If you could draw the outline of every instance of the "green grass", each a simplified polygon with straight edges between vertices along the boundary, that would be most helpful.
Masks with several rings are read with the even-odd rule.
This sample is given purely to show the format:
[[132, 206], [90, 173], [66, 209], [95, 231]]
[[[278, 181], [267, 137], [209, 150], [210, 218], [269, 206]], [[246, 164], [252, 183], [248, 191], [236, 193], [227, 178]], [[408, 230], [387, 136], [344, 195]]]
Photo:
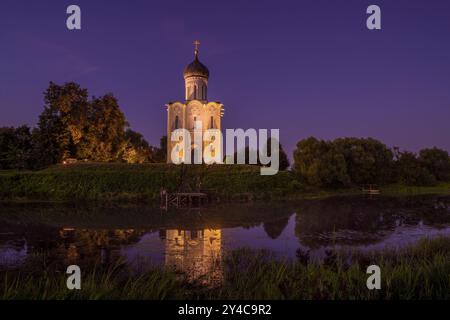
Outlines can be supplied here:
[[183, 291], [175, 275], [157, 268], [142, 275], [128, 278], [124, 277], [115, 267], [105, 271], [97, 270], [92, 271], [82, 278], [82, 290], [75, 290], [71, 291], [66, 288], [66, 278], [63, 276], [46, 275], [41, 277], [34, 275], [21, 275], [12, 277], [7, 274], [3, 277], [2, 281], [3, 293], [0, 289], [0, 300], [119, 300], [123, 299], [144, 300], [184, 299]]
[[[76, 299], [87, 300], [110, 299], [252, 299], [320, 299], [334, 300], [409, 299], [450, 299], [450, 238], [438, 238], [432, 240], [424, 239], [418, 244], [410, 248], [366, 254], [355, 252], [350, 266], [343, 262], [345, 257], [340, 253], [335, 253], [335, 258], [321, 264], [293, 261], [278, 261], [271, 258], [269, 253], [244, 249], [233, 252], [224, 258], [222, 265], [223, 275], [222, 283], [215, 286], [205, 286], [187, 281], [182, 275], [156, 267], [140, 275], [133, 275], [119, 264], [107, 269], [94, 268], [82, 277], [82, 291], [70, 291], [66, 289], [64, 273], [41, 272], [37, 270], [46, 270], [47, 265], [20, 273], [3, 273], [0, 277], [0, 299]], [[376, 263], [381, 269], [381, 290], [368, 290], [366, 286], [366, 267]]]
[[[159, 198], [160, 187], [166, 187], [170, 191], [177, 190], [183, 180], [185, 189], [195, 189], [196, 181], [200, 180], [202, 189], [214, 189], [225, 199], [241, 193], [252, 193], [256, 199], [278, 199], [321, 198], [338, 195], [347, 195], [360, 194], [359, 188], [355, 188], [332, 190], [323, 190], [306, 186], [299, 182], [293, 173], [288, 171], [280, 172], [274, 176], [260, 176], [260, 167], [244, 165], [181, 166], [162, 164], [144, 164], [140, 165], [93, 163], [85, 163], [73, 165], [55, 166], [38, 172], [0, 171], [0, 200], [29, 201], [75, 201], [79, 200], [114, 201], [154, 201]], [[450, 194], [450, 183], [429, 187], [407, 187], [400, 185], [394, 185], [382, 187], [382, 194], [394, 195], [428, 194], [433, 193]]]
[[[234, 253], [228, 263], [227, 281], [221, 290], [212, 294], [211, 298], [240, 299], [319, 299], [336, 300], [361, 299], [365, 300], [380, 299], [450, 299], [450, 238], [439, 238], [434, 240], [423, 240], [416, 246], [399, 251], [389, 251], [364, 255], [356, 253], [352, 264], [348, 266], [343, 261], [345, 257], [337, 255], [336, 262], [321, 265], [315, 264], [285, 263], [264, 259], [264, 254], [247, 251]], [[366, 286], [367, 277], [366, 270], [370, 264], [376, 264], [380, 266], [382, 275], [382, 290], [368, 290]]]
[[261, 176], [259, 167], [222, 165], [210, 166], [180, 166], [161, 164], [133, 165], [122, 164], [79, 164], [81, 165], [58, 166], [36, 172], [0, 172], [0, 199], [19, 200], [47, 200], [56, 201], [79, 200], [153, 200], [159, 197], [160, 188], [165, 186], [169, 190], [177, 190], [183, 179], [185, 188], [194, 190], [196, 183], [200, 178], [202, 189], [215, 189], [224, 197], [241, 193], [254, 193], [256, 197], [263, 198], [282, 195], [293, 179], [291, 172], [281, 172], [275, 176]]

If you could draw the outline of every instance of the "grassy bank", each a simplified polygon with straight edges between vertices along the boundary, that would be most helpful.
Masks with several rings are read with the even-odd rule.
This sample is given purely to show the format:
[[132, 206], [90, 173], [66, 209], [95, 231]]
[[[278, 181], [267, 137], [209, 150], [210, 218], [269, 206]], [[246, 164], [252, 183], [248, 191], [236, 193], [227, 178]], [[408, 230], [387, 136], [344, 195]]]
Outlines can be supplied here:
[[[161, 164], [131, 165], [125, 164], [82, 164], [80, 165], [58, 166], [36, 172], [0, 172], [0, 199], [49, 200], [55, 201], [78, 200], [150, 200], [159, 198], [160, 187], [164, 187], [171, 191], [178, 189], [181, 184], [186, 191], [196, 190], [199, 180], [201, 183], [201, 188], [217, 190], [222, 196], [251, 192], [257, 197], [263, 198], [282, 194], [293, 182], [291, 172], [282, 172], [275, 176], [261, 176], [258, 166], [180, 166]], [[295, 189], [296, 185], [292, 185], [291, 190]]]
[[[45, 170], [34, 172], [0, 171], [0, 200], [49, 201], [66, 201], [81, 200], [120, 201], [129, 200], [152, 201], [158, 199], [160, 188], [164, 187], [171, 191], [177, 190], [181, 184], [184, 190], [195, 190], [200, 181], [201, 188], [216, 190], [224, 199], [243, 193], [252, 193], [256, 199], [301, 198], [314, 198], [338, 195], [360, 194], [358, 188], [335, 190], [318, 190], [306, 187], [299, 182], [293, 173], [287, 171], [281, 172], [274, 176], [260, 176], [260, 167], [239, 165], [197, 166], [180, 166], [161, 164], [132, 165], [124, 164], [77, 164], [79, 165], [57, 166]], [[450, 184], [442, 184], [434, 187], [406, 187], [398, 185], [389, 186], [382, 189], [384, 195], [402, 195], [431, 193], [450, 194]]]
[[[236, 251], [224, 258], [221, 267], [223, 279], [220, 284], [212, 287], [186, 281], [182, 275], [156, 268], [139, 275], [133, 275], [118, 265], [105, 270], [99, 269], [83, 273], [82, 291], [70, 291], [66, 289], [66, 277], [64, 272], [40, 271], [50, 269], [47, 265], [20, 273], [2, 273], [0, 277], [0, 299], [184, 299], [365, 299], [450, 299], [450, 238], [438, 238], [433, 240], [424, 239], [418, 245], [397, 251], [388, 251], [369, 254], [354, 253], [351, 265], [345, 262], [346, 258], [338, 253], [332, 254], [324, 264], [314, 264], [303, 258], [293, 262], [284, 262], [273, 260], [265, 253], [247, 250]], [[375, 263], [381, 267], [381, 290], [368, 290], [366, 286], [367, 276], [366, 267]]]

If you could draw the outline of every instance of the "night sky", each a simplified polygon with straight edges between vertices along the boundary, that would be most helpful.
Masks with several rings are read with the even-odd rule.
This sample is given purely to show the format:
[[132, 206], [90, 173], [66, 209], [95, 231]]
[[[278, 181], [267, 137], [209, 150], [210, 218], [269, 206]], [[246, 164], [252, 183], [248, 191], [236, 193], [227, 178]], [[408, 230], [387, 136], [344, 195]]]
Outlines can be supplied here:
[[[60, 84], [72, 80], [89, 89], [91, 95], [100, 95], [111, 92], [116, 96], [132, 128], [144, 134], [151, 144], [157, 145], [166, 128], [165, 102], [184, 99], [183, 68], [194, 59], [192, 41], [201, 40], [200, 59], [210, 69], [209, 100], [219, 101], [226, 105], [222, 128], [279, 128], [282, 142], [290, 154], [299, 139], [311, 136], [327, 139], [346, 136], [374, 137], [390, 145], [414, 151], [424, 147], [435, 146], [450, 150], [450, 1], [381, 0], [239, 1], [235, 0], [179, 1], [53, 0], [2, 0], [0, 14], [0, 126], [35, 125], [43, 106], [43, 93], [50, 80]], [[66, 7], [71, 4], [80, 5], [82, 12], [82, 31], [69, 31], [66, 27]], [[372, 3], [382, 8], [382, 31], [369, 31], [366, 27], [366, 8]]]

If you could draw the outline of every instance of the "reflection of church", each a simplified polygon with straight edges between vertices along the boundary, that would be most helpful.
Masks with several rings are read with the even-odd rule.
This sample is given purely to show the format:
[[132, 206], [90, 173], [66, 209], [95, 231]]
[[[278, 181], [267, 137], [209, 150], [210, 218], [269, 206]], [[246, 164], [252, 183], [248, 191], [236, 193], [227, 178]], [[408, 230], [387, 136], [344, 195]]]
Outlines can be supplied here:
[[211, 280], [213, 281], [220, 280], [221, 274], [221, 230], [204, 229], [204, 230], [187, 231], [177, 230], [165, 230], [165, 265], [174, 268], [185, 273], [190, 280], [199, 279], [206, 277], [210, 279], [203, 279], [208, 282]]

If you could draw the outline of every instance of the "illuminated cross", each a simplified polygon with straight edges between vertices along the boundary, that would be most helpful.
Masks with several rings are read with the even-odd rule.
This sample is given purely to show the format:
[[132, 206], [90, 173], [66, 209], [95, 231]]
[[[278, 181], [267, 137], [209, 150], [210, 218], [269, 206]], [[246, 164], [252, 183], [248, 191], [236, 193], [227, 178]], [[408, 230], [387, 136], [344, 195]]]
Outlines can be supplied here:
[[193, 43], [195, 47], [195, 51], [198, 51], [199, 49], [199, 47], [201, 43], [197, 40], [196, 39]]
[[200, 43], [198, 40], [196, 40], [193, 42], [195, 49], [195, 56], [198, 56]]

